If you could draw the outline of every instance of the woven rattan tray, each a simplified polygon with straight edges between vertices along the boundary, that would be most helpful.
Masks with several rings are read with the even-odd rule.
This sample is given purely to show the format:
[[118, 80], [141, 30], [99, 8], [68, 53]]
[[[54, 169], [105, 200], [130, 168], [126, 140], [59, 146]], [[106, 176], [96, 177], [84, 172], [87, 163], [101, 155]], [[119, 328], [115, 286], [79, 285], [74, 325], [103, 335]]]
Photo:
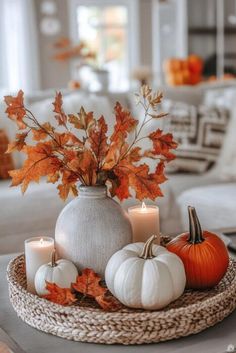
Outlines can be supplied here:
[[229, 267], [225, 276], [218, 286], [211, 290], [205, 291], [187, 291], [177, 300], [165, 308], [159, 311], [145, 311], [139, 310], [123, 309], [117, 312], [106, 312], [88, 303], [81, 307], [76, 306], [66, 307], [52, 303], [35, 295], [31, 294], [26, 291], [26, 281], [25, 272], [24, 255], [20, 255], [11, 261], [8, 266], [7, 273], [7, 277], [9, 285], [10, 300], [18, 316], [28, 324], [38, 329], [51, 334], [71, 340], [87, 342], [110, 344], [136, 344], [151, 343], [173, 339], [197, 333], [221, 321], [235, 309], [236, 305], [236, 261], [231, 259]]

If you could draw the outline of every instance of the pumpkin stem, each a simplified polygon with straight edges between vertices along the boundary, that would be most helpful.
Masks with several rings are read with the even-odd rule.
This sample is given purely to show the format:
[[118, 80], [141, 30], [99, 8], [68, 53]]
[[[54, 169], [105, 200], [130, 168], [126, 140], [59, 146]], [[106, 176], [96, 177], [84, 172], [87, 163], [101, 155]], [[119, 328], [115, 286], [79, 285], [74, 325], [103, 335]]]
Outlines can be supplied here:
[[152, 246], [154, 241], [157, 237], [156, 235], [152, 235], [146, 242], [144, 245], [142, 252], [139, 257], [145, 259], [145, 260], [148, 259], [152, 259], [154, 256], [152, 250]]
[[57, 254], [56, 253], [56, 249], [54, 249], [51, 254], [51, 267], [56, 267], [57, 265], [56, 260]]
[[201, 227], [196, 211], [194, 207], [190, 206], [188, 206], [189, 222], [189, 237], [188, 242], [193, 243], [191, 244], [196, 244], [200, 243], [204, 241], [203, 235]]

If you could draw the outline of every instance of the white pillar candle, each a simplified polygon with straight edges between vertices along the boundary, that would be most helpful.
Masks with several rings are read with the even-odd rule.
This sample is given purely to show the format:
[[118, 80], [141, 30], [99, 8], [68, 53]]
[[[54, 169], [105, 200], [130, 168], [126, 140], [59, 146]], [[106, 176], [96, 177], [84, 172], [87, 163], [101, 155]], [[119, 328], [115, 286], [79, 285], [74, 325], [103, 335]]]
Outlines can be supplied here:
[[35, 289], [34, 282], [35, 275], [39, 267], [42, 265], [50, 262], [51, 258], [52, 251], [54, 250], [54, 239], [49, 237], [36, 237], [25, 240], [25, 260], [26, 270], [27, 286], [27, 290], [32, 293], [36, 293]]
[[152, 235], [157, 235], [156, 243], [160, 244], [160, 236], [159, 213], [159, 207], [152, 205], [147, 205], [143, 202], [141, 206], [139, 205], [128, 208], [129, 217], [132, 225], [133, 235], [133, 242], [145, 242]]

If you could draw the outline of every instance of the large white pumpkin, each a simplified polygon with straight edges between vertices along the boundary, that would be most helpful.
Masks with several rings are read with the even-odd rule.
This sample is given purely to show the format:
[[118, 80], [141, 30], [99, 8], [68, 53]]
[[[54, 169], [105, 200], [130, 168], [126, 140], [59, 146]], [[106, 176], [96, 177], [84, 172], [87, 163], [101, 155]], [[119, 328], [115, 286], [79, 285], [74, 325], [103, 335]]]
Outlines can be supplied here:
[[177, 299], [184, 292], [186, 281], [184, 266], [180, 258], [176, 255], [167, 251], [164, 247], [153, 244], [156, 236], [152, 236], [146, 243], [134, 243], [126, 246], [114, 254], [110, 259], [107, 265], [105, 273], [105, 278], [107, 286], [113, 295], [116, 297], [125, 305], [132, 308], [141, 308], [151, 310], [163, 308], [171, 302]]
[[35, 278], [35, 288], [38, 295], [43, 295], [48, 294], [46, 287], [46, 281], [48, 282], [57, 284], [60, 288], [70, 288], [72, 282], [76, 282], [77, 274], [78, 276], [78, 271], [74, 264], [68, 260], [62, 259], [55, 261], [55, 257], [56, 255], [55, 250], [52, 254], [52, 260], [50, 263], [40, 266], [36, 273]]

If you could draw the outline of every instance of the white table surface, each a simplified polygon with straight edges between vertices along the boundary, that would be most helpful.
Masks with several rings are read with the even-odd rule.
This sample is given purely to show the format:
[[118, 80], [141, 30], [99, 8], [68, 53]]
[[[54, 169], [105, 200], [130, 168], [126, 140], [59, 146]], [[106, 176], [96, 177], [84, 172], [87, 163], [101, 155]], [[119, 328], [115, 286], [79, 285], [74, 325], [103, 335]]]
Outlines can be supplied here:
[[17, 317], [9, 301], [8, 294], [8, 290], [6, 278], [6, 268], [8, 263], [15, 255], [4, 255], [0, 256], [0, 327], [27, 353], [108, 353], [170, 353], [221, 353], [225, 352], [229, 344], [234, 344], [236, 347], [236, 310], [222, 322], [198, 334], [179, 339], [161, 343], [148, 345], [131, 346], [113, 345], [106, 345], [86, 343], [82, 343], [70, 341], [41, 332], [29, 326]]

